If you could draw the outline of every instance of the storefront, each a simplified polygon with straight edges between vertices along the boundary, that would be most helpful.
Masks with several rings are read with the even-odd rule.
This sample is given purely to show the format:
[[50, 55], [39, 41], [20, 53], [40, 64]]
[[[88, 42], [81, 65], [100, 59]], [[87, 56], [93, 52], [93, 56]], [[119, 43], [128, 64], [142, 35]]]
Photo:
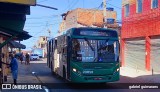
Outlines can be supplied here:
[[8, 46], [9, 48], [9, 42], [14, 41], [20, 41], [28, 39], [31, 37], [27, 32], [23, 31], [24, 26], [26, 19], [26, 15], [29, 15], [30, 13], [30, 6], [36, 4], [35, 0], [0, 0], [0, 83], [1, 83], [7, 79], [7, 73], [8, 69], [6, 64], [3, 63], [7, 63], [9, 62], [8, 58], [9, 59], [8, 55], [9, 53]]

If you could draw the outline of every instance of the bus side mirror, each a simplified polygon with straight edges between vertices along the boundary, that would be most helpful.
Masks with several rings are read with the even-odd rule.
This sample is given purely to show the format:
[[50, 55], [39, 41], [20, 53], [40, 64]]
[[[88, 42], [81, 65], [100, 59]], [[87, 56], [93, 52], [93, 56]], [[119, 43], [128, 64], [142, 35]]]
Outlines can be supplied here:
[[118, 42], [118, 43], [119, 55], [120, 53], [120, 42]]

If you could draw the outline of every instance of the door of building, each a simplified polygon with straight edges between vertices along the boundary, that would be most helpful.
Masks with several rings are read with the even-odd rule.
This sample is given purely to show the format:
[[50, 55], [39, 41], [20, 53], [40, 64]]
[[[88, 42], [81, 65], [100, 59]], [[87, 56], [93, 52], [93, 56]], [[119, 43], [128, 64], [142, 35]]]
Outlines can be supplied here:
[[151, 70], [152, 68], [154, 72], [160, 72], [160, 36], [158, 37], [151, 38]]
[[125, 66], [128, 67], [133, 68], [139, 70], [145, 70], [145, 40], [141, 39], [142, 40], [135, 40], [125, 41], [126, 45], [125, 43], [125, 57], [124, 55], [125, 61]]

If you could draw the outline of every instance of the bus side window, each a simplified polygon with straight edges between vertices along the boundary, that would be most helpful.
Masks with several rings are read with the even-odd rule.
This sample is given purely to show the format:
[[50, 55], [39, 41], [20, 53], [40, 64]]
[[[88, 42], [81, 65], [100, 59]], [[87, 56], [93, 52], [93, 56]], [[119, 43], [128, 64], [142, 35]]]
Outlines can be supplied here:
[[64, 47], [62, 52], [63, 58], [63, 62], [66, 62], [67, 60], [67, 47]]
[[61, 47], [60, 46], [60, 37], [58, 37], [57, 42], [57, 50], [59, 55], [61, 51], [60, 52]]

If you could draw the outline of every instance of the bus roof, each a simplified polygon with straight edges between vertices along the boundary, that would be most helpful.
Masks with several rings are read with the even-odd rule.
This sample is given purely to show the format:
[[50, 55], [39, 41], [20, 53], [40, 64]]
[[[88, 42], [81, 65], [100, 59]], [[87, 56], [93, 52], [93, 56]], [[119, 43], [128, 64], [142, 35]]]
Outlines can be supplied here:
[[114, 34], [115, 33], [118, 34], [116, 30], [109, 28], [104, 28], [90, 27], [80, 27], [76, 28], [78, 27], [74, 27], [72, 28], [71, 28], [67, 30], [62, 32], [55, 37], [50, 39], [51, 40], [47, 40], [50, 41], [54, 39], [57, 39], [58, 36], [69, 34], [72, 35], [73, 31], [80, 30], [88, 30], [86, 29], [91, 30], [89, 29], [97, 30], [95, 29], [106, 31], [106, 32], [109, 31], [111, 32], [112, 30]]

